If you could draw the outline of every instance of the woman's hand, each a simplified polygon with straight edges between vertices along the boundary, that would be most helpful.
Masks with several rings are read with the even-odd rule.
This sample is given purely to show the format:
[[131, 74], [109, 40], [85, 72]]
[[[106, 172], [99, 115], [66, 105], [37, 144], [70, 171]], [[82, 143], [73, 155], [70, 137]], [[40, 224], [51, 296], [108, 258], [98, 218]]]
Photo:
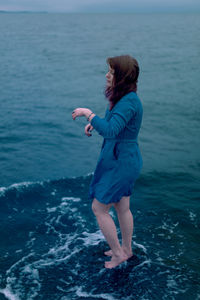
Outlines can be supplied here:
[[74, 121], [76, 118], [76, 117], [80, 117], [83, 116], [88, 117], [88, 116], [92, 111], [86, 108], [76, 108], [72, 113], [72, 117]]
[[93, 127], [90, 123], [86, 125], [85, 128], [85, 133], [88, 137], [92, 136], [91, 132], [93, 129]]

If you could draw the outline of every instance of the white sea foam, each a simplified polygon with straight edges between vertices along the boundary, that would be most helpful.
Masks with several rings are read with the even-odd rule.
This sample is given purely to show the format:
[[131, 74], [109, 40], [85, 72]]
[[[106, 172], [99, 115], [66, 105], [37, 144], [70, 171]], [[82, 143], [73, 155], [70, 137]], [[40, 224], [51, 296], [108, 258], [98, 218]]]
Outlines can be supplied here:
[[0, 187], [0, 196], [3, 196], [5, 194], [6, 188], [7, 187]]
[[57, 207], [50, 207], [52, 208], [48, 207], [47, 206], [47, 211], [48, 213], [55, 212], [57, 209]]
[[[28, 241], [26, 243], [26, 247], [31, 248], [33, 247], [34, 243], [36, 240], [36, 238], [34, 237], [32, 238]], [[29, 236], [30, 236], [30, 235], [29, 234]]]
[[82, 177], [85, 178], [86, 178], [94, 174], [94, 172], [90, 172], [88, 173], [84, 176]]
[[99, 230], [93, 233], [90, 233], [85, 231], [81, 234], [85, 237], [78, 237], [78, 239], [83, 241], [83, 245], [85, 246], [98, 245], [102, 240], [106, 240], [105, 239], [101, 231]]
[[[60, 263], [64, 262], [66, 263], [67, 259], [68, 260], [73, 256], [77, 254], [77, 253], [81, 250], [77, 248], [72, 251], [66, 253], [66, 251], [64, 251], [63, 247], [59, 247], [59, 249], [55, 248], [49, 249], [51, 250], [47, 253], [50, 255], [50, 254], [54, 257], [48, 257], [48, 255], [46, 254], [39, 260], [35, 262], [34, 261], [34, 265], [38, 267], [39, 268], [43, 268], [49, 266], [62, 264]], [[60, 252], [60, 256], [59, 258], [59, 254]]]
[[65, 197], [61, 198], [61, 201], [66, 201], [69, 202], [67, 201], [80, 202], [81, 200], [81, 198], [69, 197]]
[[[71, 234], [65, 235], [66, 240], [64, 244], [60, 246], [56, 246], [49, 249], [50, 250], [42, 255], [38, 258], [33, 252], [26, 256], [22, 258], [8, 269], [6, 273], [7, 281], [6, 287], [0, 291], [3, 294], [10, 300], [19, 300], [22, 296], [24, 300], [24, 294], [30, 300], [37, 298], [39, 292], [41, 288], [41, 284], [40, 280], [39, 271], [41, 269], [45, 269], [50, 266], [57, 266], [65, 262], [80, 251], [80, 247], [75, 247], [72, 251], [69, 247], [73, 241], [77, 238], [77, 234]], [[28, 292], [24, 290], [26, 286], [30, 286]], [[17, 274], [20, 269], [20, 275]]]
[[[25, 258], [27, 259], [28, 256], [22, 259], [15, 264], [6, 272], [7, 276], [7, 282], [6, 287], [2, 290], [0, 291], [10, 300], [20, 300], [22, 296], [23, 298], [24, 292], [24, 287], [27, 283], [29, 285], [29, 289], [27, 294], [26, 295], [27, 299], [35, 299], [41, 287], [40, 281], [39, 274], [38, 270], [34, 268], [31, 264], [25, 264], [22, 268], [21, 266], [20, 276], [15, 276], [15, 268], [17, 269], [21, 262], [25, 262]], [[13, 288], [11, 287], [14, 287], [15, 293], [13, 292]]]
[[26, 187], [32, 184], [35, 184], [32, 182], [22, 182], [18, 183], [15, 183], [9, 186], [8, 188], [18, 188], [23, 186], [24, 187], [25, 186]]
[[147, 253], [147, 249], [143, 246], [145, 245], [139, 244], [134, 241], [133, 243], [135, 247], [136, 246], [138, 248], [142, 249], [142, 251], [146, 254]]
[[22, 253], [23, 251], [23, 249], [19, 249], [14, 252], [16, 253]]
[[68, 197], [65, 197], [61, 198], [61, 203], [57, 206], [52, 207], [48, 207], [46, 208], [48, 213], [50, 213], [58, 211], [62, 213], [65, 213], [71, 211], [73, 213], [77, 211], [78, 210], [77, 207], [70, 207], [72, 206], [74, 202], [80, 202], [81, 200], [80, 198]]
[[12, 300], [20, 300], [18, 296], [15, 294], [13, 294], [11, 290], [7, 287], [3, 289], [0, 289], [0, 293], [2, 293], [7, 299]]
[[86, 220], [82, 215], [76, 204], [78, 202], [82, 200], [80, 198], [68, 197], [63, 197], [58, 205], [58, 206], [49, 207], [49, 206], [45, 209], [47, 209], [48, 217], [49, 220], [45, 221], [45, 225], [48, 227], [47, 234], [49, 234], [52, 230], [57, 235], [58, 235], [59, 240], [65, 238], [63, 233], [62, 232], [62, 228], [60, 233], [58, 227], [60, 226], [54, 226], [57, 225], [61, 225], [60, 229], [61, 228], [66, 227], [68, 226], [64, 221], [63, 223], [62, 216], [66, 215], [68, 220], [75, 220], [76, 225], [81, 227], [84, 228], [85, 226]]
[[161, 228], [167, 231], [171, 234], [174, 232], [174, 228], [178, 226], [179, 224], [179, 222], [172, 224], [174, 223], [167, 224], [164, 220], [163, 222], [163, 226], [162, 224]]
[[138, 269], [139, 268], [145, 266], [143, 265], [148, 265], [149, 268], [152, 262], [149, 258], [148, 260], [146, 260], [141, 263], [134, 268], [134, 270]]
[[51, 195], [55, 196], [54, 195], [56, 194], [57, 190], [55, 189], [51, 192]]
[[74, 289], [76, 294], [78, 297], [89, 298], [97, 298], [109, 300], [116, 300], [120, 299], [115, 296], [109, 295], [111, 294], [104, 293], [96, 294], [84, 292], [82, 289], [82, 287], [75, 287]]
[[4, 195], [6, 191], [7, 191], [14, 189], [18, 189], [16, 190], [20, 189], [24, 187], [28, 187], [32, 185], [34, 186], [35, 185], [42, 185], [45, 183], [41, 181], [31, 182], [28, 181], [26, 182], [15, 183], [7, 187], [0, 187], [0, 196]]
[[31, 273], [33, 278], [39, 280], [39, 273], [37, 269], [30, 268], [32, 267], [30, 265], [26, 265], [23, 270], [24, 273], [29, 274]]
[[171, 295], [175, 294], [176, 295], [181, 293], [183, 294], [189, 289], [187, 288], [180, 288], [180, 283], [177, 283], [177, 280], [180, 275], [178, 276], [174, 274], [171, 274], [167, 276], [167, 281], [168, 293]]
[[190, 211], [189, 212], [189, 217], [191, 221], [195, 221], [197, 216], [194, 212]]

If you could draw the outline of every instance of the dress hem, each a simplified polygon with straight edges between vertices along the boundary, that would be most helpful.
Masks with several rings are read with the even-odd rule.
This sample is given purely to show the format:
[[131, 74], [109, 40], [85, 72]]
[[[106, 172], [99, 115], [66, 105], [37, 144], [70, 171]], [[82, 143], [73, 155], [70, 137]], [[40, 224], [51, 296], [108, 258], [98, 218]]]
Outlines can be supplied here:
[[100, 202], [101, 203], [107, 205], [113, 203], [119, 203], [122, 197], [128, 197], [132, 195], [132, 193], [130, 193], [127, 195], [120, 196], [120, 199], [116, 201], [108, 202], [106, 202], [102, 200], [103, 201], [99, 200], [102, 198], [98, 198], [94, 195], [95, 196], [91, 196], [87, 197], [90, 199], [88, 200], [93, 200], [94, 198]]

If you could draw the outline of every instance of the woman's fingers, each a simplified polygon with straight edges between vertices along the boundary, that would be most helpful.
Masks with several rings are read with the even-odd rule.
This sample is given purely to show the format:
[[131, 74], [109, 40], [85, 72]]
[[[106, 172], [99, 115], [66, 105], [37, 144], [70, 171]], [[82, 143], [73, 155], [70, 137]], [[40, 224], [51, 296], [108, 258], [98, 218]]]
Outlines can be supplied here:
[[85, 131], [88, 132], [90, 130], [90, 126], [92, 125], [88, 124], [85, 126]]
[[85, 133], [87, 136], [91, 136], [92, 135], [91, 132], [93, 130], [93, 126], [91, 124], [87, 124], [85, 127]]
[[72, 113], [72, 117], [74, 121], [75, 120], [77, 116], [76, 114], [76, 110], [75, 109]]
[[82, 115], [80, 113], [80, 108], [75, 108], [77, 109], [73, 110], [72, 115], [73, 120], [77, 119], [75, 118]]
[[[76, 118], [76, 117], [81, 116], [85, 115], [84, 114], [84, 108], [75, 108], [77, 109], [73, 110], [72, 115], [73, 120], [77, 119]], [[92, 135], [91, 132], [93, 129], [93, 127], [90, 123], [86, 125], [85, 128], [85, 133], [87, 136], [91, 136]]]
[[90, 129], [90, 124], [87, 124], [85, 127], [85, 133], [87, 136], [91, 136]]
[[90, 132], [94, 129], [92, 125], [91, 124], [87, 124], [89, 125], [88, 128], [88, 129]]
[[84, 116], [84, 114], [85, 108], [75, 108], [77, 109], [73, 110], [72, 115], [73, 120], [77, 119], [75, 118], [77, 117]]

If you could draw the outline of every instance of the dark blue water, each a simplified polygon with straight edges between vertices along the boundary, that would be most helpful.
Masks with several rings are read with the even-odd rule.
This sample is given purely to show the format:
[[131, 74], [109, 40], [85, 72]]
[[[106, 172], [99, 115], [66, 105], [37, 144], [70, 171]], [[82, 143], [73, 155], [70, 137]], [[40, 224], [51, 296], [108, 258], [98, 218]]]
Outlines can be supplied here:
[[[168, 299], [200, 299], [200, 261], [199, 257], [200, 239], [199, 235], [200, 215], [200, 162], [199, 151], [200, 141], [199, 66], [200, 62], [198, 37], [200, 26], [199, 15], [181, 14], [131, 15], [9, 14], [0, 14], [0, 76], [1, 80], [0, 107], [0, 164], [1, 168], [0, 177], [0, 299], [22, 300], [37, 299], [65, 300], [70, 299]], [[99, 154], [102, 139], [95, 131], [90, 139], [84, 135], [85, 119], [71, 120], [71, 111], [76, 107], [88, 107], [100, 116], [104, 115], [106, 104], [103, 94], [107, 67], [105, 61], [107, 57], [127, 53], [137, 57], [141, 67], [139, 95], [143, 103], [144, 115], [139, 141], [144, 163], [143, 169], [131, 200], [131, 208], [134, 216], [135, 226], [133, 242], [134, 257], [114, 270], [104, 270], [104, 251], [107, 245], [98, 227], [87, 196], [89, 183]], [[117, 222], [115, 212], [111, 211], [113, 216]]]

